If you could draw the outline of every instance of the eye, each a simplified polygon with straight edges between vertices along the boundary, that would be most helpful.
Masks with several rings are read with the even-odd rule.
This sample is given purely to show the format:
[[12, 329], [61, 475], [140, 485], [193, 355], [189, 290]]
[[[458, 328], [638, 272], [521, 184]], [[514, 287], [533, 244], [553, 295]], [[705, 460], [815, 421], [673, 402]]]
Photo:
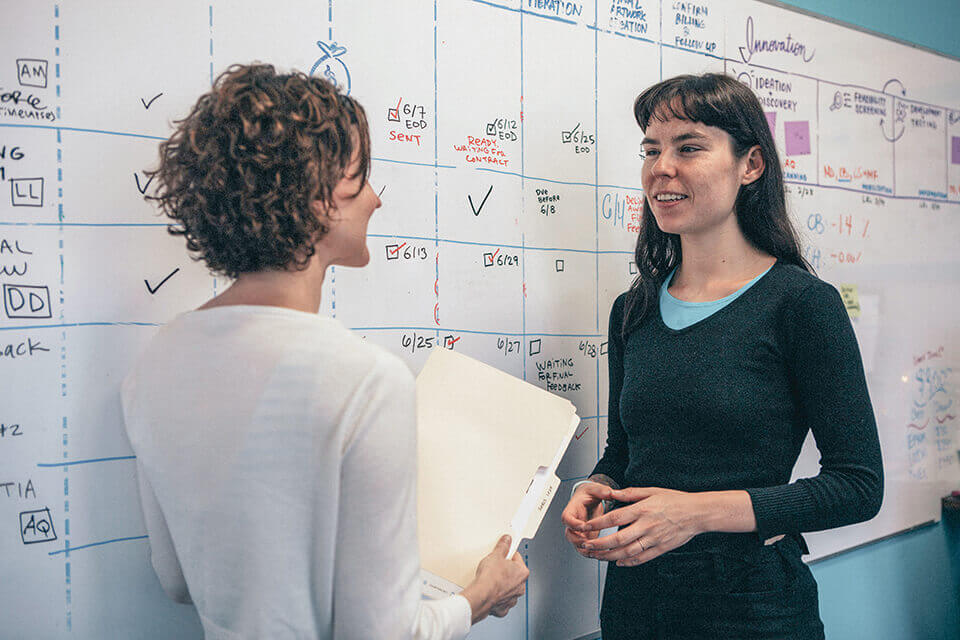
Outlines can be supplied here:
[[684, 145], [680, 147], [680, 152], [683, 153], [691, 153], [700, 150], [700, 148], [692, 145]]
[[655, 156], [659, 155], [659, 150], [654, 148], [650, 148], [648, 149], [641, 150], [640, 154], [641, 158], [655, 157]]

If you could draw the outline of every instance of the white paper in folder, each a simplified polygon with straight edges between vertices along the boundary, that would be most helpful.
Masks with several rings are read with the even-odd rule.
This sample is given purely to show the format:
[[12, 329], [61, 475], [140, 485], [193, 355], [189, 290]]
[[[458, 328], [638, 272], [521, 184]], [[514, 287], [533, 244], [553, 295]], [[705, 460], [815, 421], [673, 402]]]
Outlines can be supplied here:
[[523, 539], [533, 538], [560, 484], [555, 471], [580, 422], [573, 403], [462, 354], [439, 348], [432, 353], [417, 379], [418, 441], [418, 526], [424, 595], [439, 597], [457, 592], [474, 578], [478, 562], [491, 551], [500, 534], [512, 534], [511, 557]]

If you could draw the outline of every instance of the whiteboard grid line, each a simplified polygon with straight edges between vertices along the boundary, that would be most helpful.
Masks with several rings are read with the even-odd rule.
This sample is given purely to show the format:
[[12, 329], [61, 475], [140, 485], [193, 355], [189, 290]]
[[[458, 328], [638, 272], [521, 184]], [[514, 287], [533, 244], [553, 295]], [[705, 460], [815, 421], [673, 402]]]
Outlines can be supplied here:
[[[600, 277], [599, 268], [599, 220], [600, 216], [599, 185], [599, 153], [601, 142], [599, 134], [599, 94], [598, 90], [599, 74], [599, 58], [598, 54], [599, 32], [594, 30], [594, 94], [595, 110], [594, 133], [596, 141], [594, 150], [595, 210], [595, 264], [596, 273], [595, 292], [596, 332], [600, 333], [599, 314], [599, 281]], [[595, 362], [596, 372], [596, 414], [600, 415], [600, 379], [599, 356]], [[596, 612], [598, 622], [601, 602], [602, 586], [600, 581], [599, 562], [597, 562], [597, 593]], [[599, 421], [598, 419], [595, 431], [595, 460], [599, 461], [600, 457], [599, 428]], [[594, 24], [598, 24], [599, 13], [598, 2], [594, 2], [595, 11]]]
[[[521, 9], [519, 16], [519, 51], [520, 73], [520, 141], [521, 167], [520, 216], [525, 216], [525, 194], [526, 190], [525, 163], [525, 137], [524, 96], [525, 92], [524, 35], [524, 15]], [[521, 249], [521, 271], [522, 339], [523, 345], [521, 349], [523, 381], [527, 380], [527, 353], [529, 349], [529, 341], [527, 336], [526, 317], [526, 278], [525, 274], [526, 260], [526, 251], [525, 246]], [[530, 583], [528, 579], [524, 595], [524, 632], [526, 640], [530, 639]], [[529, 571], [529, 542], [524, 546], [524, 561]], [[525, 232], [521, 232], [521, 245], [525, 245]]]
[[[872, 195], [879, 195], [885, 198], [933, 202], [940, 204], [960, 204], [960, 199], [951, 199], [948, 194], [944, 197], [891, 194], [855, 187], [822, 184], [817, 181], [785, 180], [784, 183], [843, 190], [853, 193]], [[36, 125], [0, 123], [0, 127], [40, 129], [123, 136], [163, 141], [168, 138], [151, 135], [76, 127], [61, 127], [46, 125]], [[483, 167], [463, 167], [437, 164], [437, 168], [450, 169], [470, 169], [514, 176], [531, 180], [575, 186], [593, 187], [593, 183], [572, 182], [540, 177], [523, 175], [519, 173], [499, 170]], [[385, 162], [417, 166], [434, 167], [432, 164], [378, 157], [371, 157], [376, 162]], [[641, 187], [609, 184], [599, 184], [603, 188], [643, 191]], [[10, 226], [15, 225], [28, 226], [32, 223], [0, 222], [0, 225]], [[929, 105], [947, 111], [947, 108], [931, 104]], [[867, 89], [876, 93], [877, 89]], [[856, 86], [844, 84], [839, 86]]]
[[131, 536], [111, 539], [72, 547], [67, 545], [62, 549], [53, 551], [48, 553], [49, 556], [64, 554], [67, 556], [72, 552], [79, 550], [96, 547], [119, 542], [142, 540], [148, 539], [148, 535], [141, 535], [137, 536]]
[[[152, 328], [165, 326], [165, 322], [98, 321], [96, 322], [82, 322], [62, 324], [10, 326], [0, 327], [0, 331], [17, 331], [70, 328], [119, 327]], [[527, 331], [526, 334], [520, 332], [485, 330], [464, 329], [455, 327], [446, 327], [441, 325], [438, 331], [455, 333], [502, 336], [520, 337], [524, 335], [535, 337], [570, 338], [601, 338], [603, 334], [594, 333], [589, 330], [582, 332], [543, 332]], [[434, 326], [406, 325], [396, 326], [353, 326], [347, 327], [353, 331], [419, 331], [432, 332], [438, 328]]]
[[434, 235], [435, 257], [435, 283], [434, 288], [435, 304], [434, 317], [437, 327], [435, 331], [435, 338], [439, 344], [440, 325], [439, 314], [440, 305], [439, 284], [439, 180], [438, 121], [438, 13], [437, 0], [434, 0], [433, 7], [434, 18], [433, 27], [433, 51], [434, 109], [433, 115], [434, 125], [434, 167], [433, 171], [434, 183]]
[[[69, 496], [69, 470], [64, 466], [64, 483], [63, 487], [64, 503], [64, 573], [65, 623], [68, 631], [72, 631], [72, 592], [71, 563], [69, 559], [70, 541]], [[60, 15], [59, 4], [54, 4], [54, 29], [56, 81], [56, 94], [57, 98], [56, 109], [58, 121], [62, 116], [61, 108], [62, 94], [60, 56]], [[61, 128], [56, 128], [57, 152], [57, 199], [58, 221], [62, 224], [64, 219], [63, 196], [63, 180], [62, 137]], [[59, 291], [59, 319], [64, 319], [64, 229], [61, 225], [58, 232], [58, 253], [60, 274]], [[60, 361], [60, 402], [66, 395], [66, 347], [67, 335], [65, 330], [61, 330]], [[68, 418], [64, 409], [61, 425], [61, 442], [62, 454], [65, 459], [69, 457], [69, 437]]]

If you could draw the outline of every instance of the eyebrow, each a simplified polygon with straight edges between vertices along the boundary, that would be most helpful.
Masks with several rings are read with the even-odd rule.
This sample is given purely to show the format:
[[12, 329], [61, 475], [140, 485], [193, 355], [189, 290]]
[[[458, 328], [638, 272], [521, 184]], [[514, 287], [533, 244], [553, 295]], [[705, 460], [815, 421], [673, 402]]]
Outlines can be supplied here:
[[[696, 132], [691, 132], [689, 133], [685, 133], [674, 137], [670, 142], [676, 143], [691, 140], [709, 140], [706, 135]], [[648, 137], [644, 137], [640, 144], [659, 144], [659, 141]]]

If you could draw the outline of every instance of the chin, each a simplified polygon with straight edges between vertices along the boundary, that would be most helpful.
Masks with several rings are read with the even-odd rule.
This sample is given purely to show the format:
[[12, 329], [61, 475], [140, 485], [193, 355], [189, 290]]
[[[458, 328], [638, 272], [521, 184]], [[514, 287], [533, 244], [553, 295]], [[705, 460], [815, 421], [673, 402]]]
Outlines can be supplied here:
[[370, 261], [370, 256], [369, 252], [365, 250], [363, 254], [350, 259], [343, 262], [342, 266], [350, 267], [355, 268], [360, 268], [364, 267], [368, 265]]
[[674, 234], [678, 235], [687, 231], [686, 227], [678, 220], [672, 219], [669, 217], [657, 218], [655, 215], [655, 219], [658, 227], [663, 233]]

